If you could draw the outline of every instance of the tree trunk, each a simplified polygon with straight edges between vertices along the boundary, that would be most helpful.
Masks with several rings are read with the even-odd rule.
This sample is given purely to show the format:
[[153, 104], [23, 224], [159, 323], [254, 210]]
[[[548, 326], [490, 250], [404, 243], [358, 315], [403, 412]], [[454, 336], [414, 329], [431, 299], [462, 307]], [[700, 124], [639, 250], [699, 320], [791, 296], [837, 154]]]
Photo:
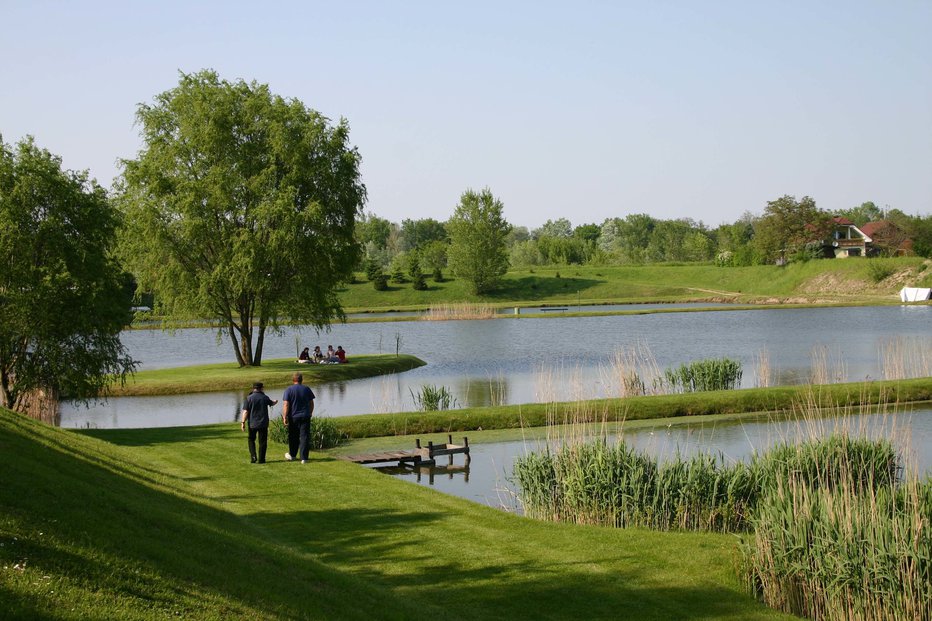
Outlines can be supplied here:
[[234, 351], [239, 367], [247, 366], [242, 357], [237, 340], [236, 335], [236, 326], [231, 321], [228, 325], [228, 333], [232, 343]]
[[254, 366], [261, 366], [264, 342], [264, 336], [266, 328], [266, 322], [264, 318], [260, 318], [257, 337], [257, 341], [253, 361]]
[[15, 401], [15, 392], [10, 387], [11, 381], [8, 373], [5, 370], [0, 372], [0, 406], [4, 407], [8, 409], [13, 409]]

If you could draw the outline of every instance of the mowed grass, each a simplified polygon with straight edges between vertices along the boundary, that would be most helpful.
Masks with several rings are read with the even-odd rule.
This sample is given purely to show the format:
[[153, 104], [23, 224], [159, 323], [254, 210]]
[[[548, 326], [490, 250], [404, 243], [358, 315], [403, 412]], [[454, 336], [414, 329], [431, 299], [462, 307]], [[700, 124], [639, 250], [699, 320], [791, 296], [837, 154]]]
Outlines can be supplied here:
[[128, 379], [124, 386], [116, 385], [111, 388], [111, 393], [118, 396], [141, 395], [167, 395], [230, 390], [249, 390], [254, 382], [261, 381], [269, 388], [290, 385], [294, 371], [304, 374], [305, 383], [320, 382], [335, 382], [400, 372], [423, 366], [425, 362], [414, 356], [403, 354], [383, 354], [378, 355], [356, 355], [348, 357], [346, 364], [299, 364], [293, 359], [281, 359], [267, 360], [257, 367], [239, 367], [234, 363], [223, 363], [140, 371]]
[[[502, 286], [488, 295], [476, 296], [469, 294], [465, 281], [452, 278], [440, 284], [428, 279], [428, 290], [415, 292], [410, 283], [390, 283], [388, 291], [377, 291], [359, 274], [356, 283], [346, 285], [340, 294], [342, 303], [350, 311], [385, 309], [425, 308], [431, 305], [461, 302], [486, 302], [503, 306], [549, 303], [660, 302], [707, 300], [724, 300], [738, 302], [759, 302], [774, 298], [804, 298], [824, 301], [877, 303], [892, 300], [904, 283], [895, 279], [875, 283], [871, 278], [870, 267], [872, 261], [882, 261], [896, 272], [909, 272], [906, 285], [917, 286], [928, 274], [919, 270], [924, 261], [921, 257], [889, 259], [816, 260], [784, 267], [771, 266], [719, 267], [709, 264], [667, 264], [636, 266], [552, 266], [510, 271], [503, 277]], [[817, 289], [805, 286], [821, 282]]]
[[244, 435], [232, 426], [75, 433], [47, 427], [0, 410], [0, 450], [5, 458], [0, 492], [0, 605], [4, 618], [97, 619], [160, 619], [172, 616], [201, 619], [582, 619], [787, 619], [744, 594], [735, 572], [736, 540], [728, 536], [612, 529], [537, 522], [439, 493], [316, 453], [308, 465], [281, 461], [274, 452], [266, 466], [248, 465]]

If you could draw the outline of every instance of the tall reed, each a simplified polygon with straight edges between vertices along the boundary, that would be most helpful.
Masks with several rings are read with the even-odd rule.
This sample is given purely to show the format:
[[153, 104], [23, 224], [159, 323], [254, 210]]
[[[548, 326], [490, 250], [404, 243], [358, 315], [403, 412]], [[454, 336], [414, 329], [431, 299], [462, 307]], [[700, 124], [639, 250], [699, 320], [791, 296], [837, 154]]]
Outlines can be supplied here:
[[719, 359], [707, 359], [684, 364], [664, 371], [664, 379], [667, 385], [675, 392], [693, 392], [736, 389], [740, 384], [743, 372], [739, 361], [726, 358]]
[[677, 454], [670, 460], [662, 461], [630, 447], [622, 441], [611, 444], [604, 438], [585, 442], [564, 442], [561, 447], [516, 458], [513, 472], [526, 515], [543, 519], [620, 527], [637, 526], [662, 530], [679, 529], [737, 532], [748, 529], [748, 519], [761, 498], [780, 481], [792, 478], [813, 486], [832, 488], [845, 481], [856, 487], [888, 483], [896, 477], [896, 454], [890, 441], [852, 439], [839, 434], [820, 440], [812, 440], [793, 445], [784, 444], [746, 462], [726, 463], [722, 455], [700, 454], [687, 459]]
[[454, 304], [447, 304], [431, 305], [427, 312], [422, 316], [423, 320], [433, 321], [442, 320], [465, 320], [492, 319], [498, 316], [495, 308], [488, 304], [474, 303], [458, 303]]
[[772, 371], [769, 353], [766, 349], [761, 349], [758, 354], [757, 373], [757, 386], [760, 388], [770, 387], [772, 382]]
[[417, 393], [410, 389], [415, 408], [420, 411], [436, 411], [454, 409], [457, 405], [457, 401], [450, 390], [444, 386], [427, 385], [423, 385]]
[[881, 343], [880, 352], [883, 379], [902, 379], [932, 376], [932, 337], [910, 338], [899, 336]]

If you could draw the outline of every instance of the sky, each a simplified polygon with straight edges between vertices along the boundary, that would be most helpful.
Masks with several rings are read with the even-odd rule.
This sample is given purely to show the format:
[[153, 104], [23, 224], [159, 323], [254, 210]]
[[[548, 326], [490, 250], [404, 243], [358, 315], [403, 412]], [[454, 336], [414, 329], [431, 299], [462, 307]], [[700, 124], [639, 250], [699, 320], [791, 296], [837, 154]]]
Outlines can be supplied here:
[[333, 119], [346, 118], [363, 161], [361, 171], [369, 194], [365, 210], [398, 223], [407, 218], [447, 220], [465, 190], [489, 188], [502, 203], [507, 221], [532, 229], [561, 217], [577, 225], [643, 212], [660, 219], [691, 218], [711, 226], [738, 220], [746, 212], [761, 214], [767, 202], [785, 195], [813, 197], [821, 208], [832, 212], [870, 201], [914, 215], [932, 212], [932, 1], [706, 1], [442, 2], [249, 2], [173, 1], [65, 2], [0, 0], [0, 134], [8, 145], [32, 134], [38, 145], [62, 157], [64, 168], [87, 171], [107, 188], [120, 172], [119, 159], [134, 157], [142, 146], [134, 116], [138, 105], [177, 85], [179, 74], [213, 68], [226, 80], [256, 81]]

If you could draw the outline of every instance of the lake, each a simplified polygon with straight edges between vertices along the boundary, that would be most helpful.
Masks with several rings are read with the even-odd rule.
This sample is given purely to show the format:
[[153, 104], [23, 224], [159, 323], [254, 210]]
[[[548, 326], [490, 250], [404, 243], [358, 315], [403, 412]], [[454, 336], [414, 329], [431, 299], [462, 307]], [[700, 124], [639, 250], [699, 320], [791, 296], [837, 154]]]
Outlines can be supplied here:
[[[827, 308], [667, 313], [623, 316], [520, 318], [473, 321], [425, 321], [336, 324], [329, 333], [319, 335], [307, 328], [289, 328], [276, 335], [267, 335], [264, 358], [294, 357], [302, 346], [343, 345], [352, 360], [353, 353], [393, 353], [397, 350], [421, 357], [428, 365], [402, 374], [315, 386], [318, 413], [323, 417], [414, 410], [413, 394], [425, 385], [445, 386], [452, 391], [460, 407], [597, 398], [617, 395], [617, 353], [635, 349], [648, 352], [659, 369], [707, 358], [729, 357], [741, 361], [744, 370], [743, 387], [755, 386], [761, 365], [767, 366], [771, 385], [806, 382], [817, 368], [831, 381], [853, 381], [886, 377], [884, 350], [894, 344], [923, 359], [932, 344], [932, 306], [888, 306], [880, 307]], [[89, 407], [63, 403], [61, 423], [64, 427], [122, 428], [203, 424], [235, 421], [245, 392], [226, 392], [164, 397], [120, 397]], [[126, 331], [122, 337], [131, 355], [146, 369], [232, 361], [231, 344], [208, 329], [185, 329], [170, 333], [152, 330]], [[279, 390], [269, 390], [270, 396], [278, 399]]]

